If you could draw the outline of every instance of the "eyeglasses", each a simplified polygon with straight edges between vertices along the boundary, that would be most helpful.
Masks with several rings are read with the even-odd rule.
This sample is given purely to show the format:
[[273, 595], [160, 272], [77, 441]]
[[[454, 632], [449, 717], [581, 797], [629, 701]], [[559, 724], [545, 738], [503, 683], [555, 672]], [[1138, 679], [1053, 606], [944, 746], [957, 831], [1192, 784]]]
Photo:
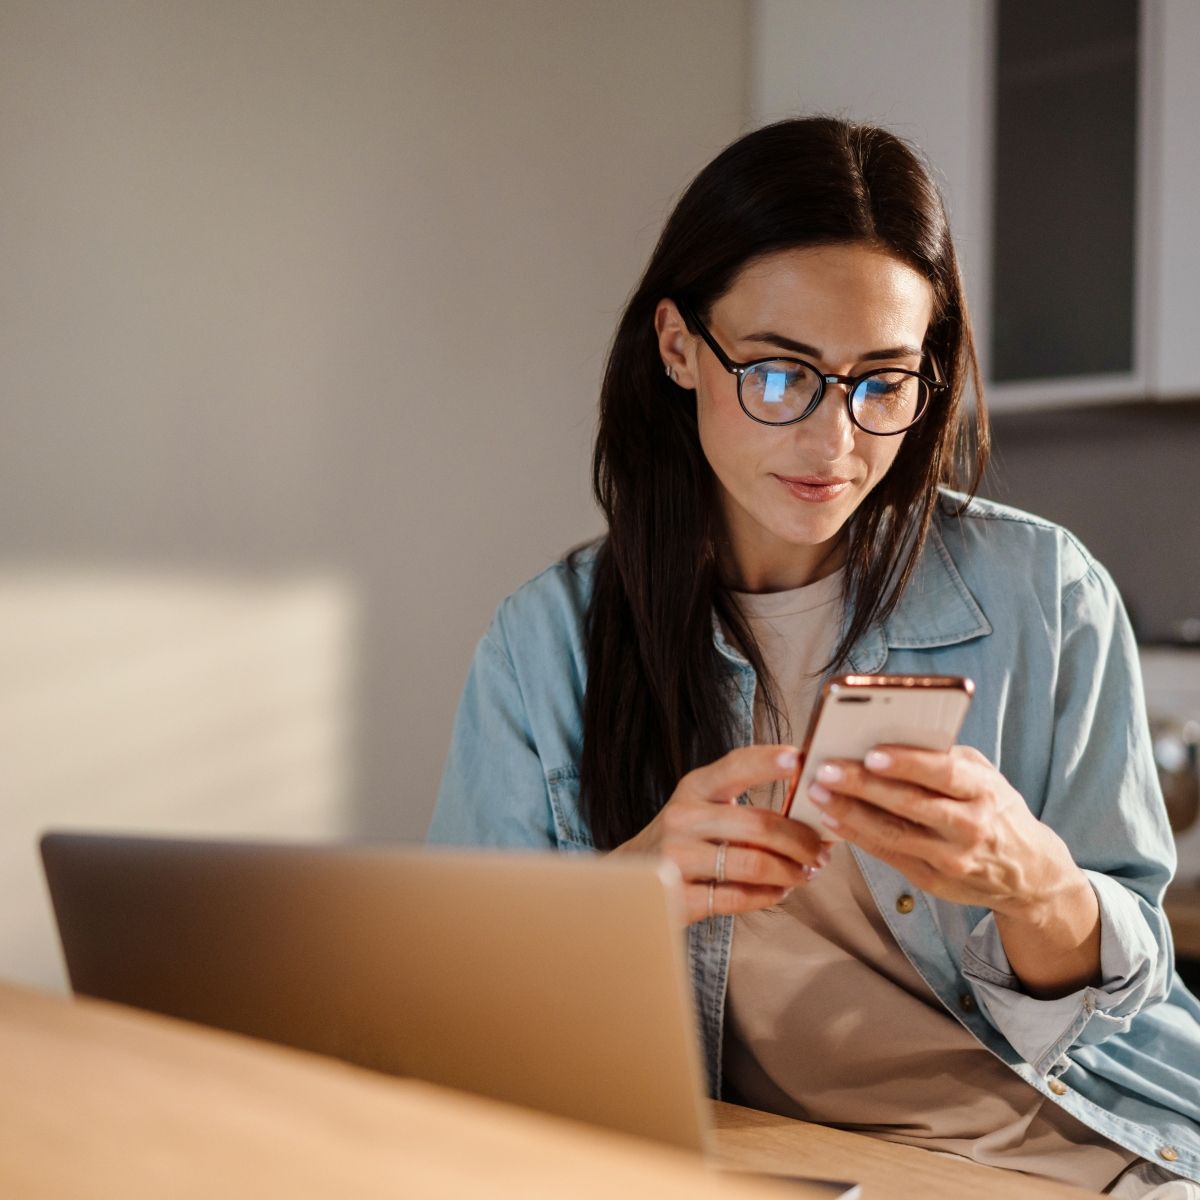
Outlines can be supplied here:
[[677, 301], [677, 306], [689, 325], [693, 324], [726, 371], [736, 376], [739, 404], [748, 417], [760, 423], [779, 427], [803, 421], [818, 409], [828, 384], [843, 384], [846, 389], [846, 405], [853, 424], [864, 432], [878, 436], [894, 436], [912, 427], [923, 416], [933, 395], [948, 390], [931, 355], [930, 362], [938, 377], [932, 379], [918, 372], [886, 367], [851, 376], [824, 373], [814, 364], [798, 358], [779, 357], [738, 364], [728, 357], [689, 304]]

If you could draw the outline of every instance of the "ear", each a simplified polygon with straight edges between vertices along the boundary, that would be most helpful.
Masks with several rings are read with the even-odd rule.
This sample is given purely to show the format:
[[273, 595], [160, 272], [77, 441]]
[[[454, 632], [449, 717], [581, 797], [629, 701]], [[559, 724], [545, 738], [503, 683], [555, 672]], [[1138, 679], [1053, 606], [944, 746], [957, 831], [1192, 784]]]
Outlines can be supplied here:
[[659, 301], [655, 311], [655, 327], [660, 355], [664, 368], [670, 368], [674, 376], [674, 382], [681, 388], [693, 390], [697, 387], [696, 355], [698, 339], [689, 332], [678, 309], [672, 300], [664, 299]]

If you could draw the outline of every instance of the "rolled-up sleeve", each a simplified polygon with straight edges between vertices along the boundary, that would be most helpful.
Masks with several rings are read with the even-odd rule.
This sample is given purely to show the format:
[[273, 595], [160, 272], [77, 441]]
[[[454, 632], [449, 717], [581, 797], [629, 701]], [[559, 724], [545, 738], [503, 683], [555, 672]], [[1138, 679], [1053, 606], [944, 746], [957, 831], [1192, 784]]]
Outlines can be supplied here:
[[1175, 851], [1150, 748], [1139, 667], [1133, 636], [1116, 588], [1101, 566], [1092, 563], [1086, 575], [1065, 590], [1062, 604], [1061, 651], [1056, 681], [1054, 749], [1039, 816], [1062, 837], [1093, 887], [1100, 911], [1101, 967], [1099, 982], [1056, 999], [1039, 999], [1026, 993], [1010, 965], [992, 913], [977, 923], [964, 947], [962, 967], [982, 1011], [1019, 1054], [1043, 1076], [1066, 1067], [1071, 1047], [1097, 1043], [1125, 1029], [1143, 1008], [1167, 996], [1174, 966], [1169, 929], [1161, 900], [1175, 867]]
[[1152, 969], [1160, 957], [1159, 948], [1137, 898], [1120, 882], [1094, 871], [1085, 871], [1099, 903], [1101, 931], [1101, 982], [1048, 1001], [1026, 994], [1010, 965], [993, 915], [989, 913], [974, 929], [963, 951], [963, 976], [970, 981], [980, 1007], [1024, 1059], [1043, 1075], [1054, 1075], [1067, 1065], [1064, 1054], [1074, 1046], [1101, 1042], [1111, 1034], [1125, 1030], [1153, 993]]

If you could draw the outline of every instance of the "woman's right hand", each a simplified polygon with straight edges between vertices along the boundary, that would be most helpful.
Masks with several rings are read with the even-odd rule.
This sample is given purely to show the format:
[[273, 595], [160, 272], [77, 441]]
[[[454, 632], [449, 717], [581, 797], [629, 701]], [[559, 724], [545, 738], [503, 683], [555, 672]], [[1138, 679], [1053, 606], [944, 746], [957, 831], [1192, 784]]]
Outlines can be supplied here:
[[828, 861], [829, 849], [814, 829], [771, 810], [738, 804], [737, 797], [750, 788], [793, 776], [799, 752], [786, 745], [755, 746], [734, 749], [719, 759], [684, 776], [663, 808], [641, 832], [612, 852], [657, 855], [674, 863], [683, 875], [686, 918], [689, 924], [719, 914], [741, 913], [774, 906], [794, 888], [809, 881]]

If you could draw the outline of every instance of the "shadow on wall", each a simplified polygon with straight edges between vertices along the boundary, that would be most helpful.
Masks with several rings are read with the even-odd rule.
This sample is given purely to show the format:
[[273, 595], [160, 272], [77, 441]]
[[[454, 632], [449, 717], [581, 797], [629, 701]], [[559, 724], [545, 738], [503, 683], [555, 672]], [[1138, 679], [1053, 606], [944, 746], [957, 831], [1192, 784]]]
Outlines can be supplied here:
[[65, 981], [36, 847], [41, 831], [56, 826], [281, 838], [338, 838], [350, 835], [358, 599], [339, 577], [254, 579], [145, 571], [105, 572], [11, 571], [0, 577], [0, 724], [5, 785], [0, 797], [0, 977], [60, 989]]

